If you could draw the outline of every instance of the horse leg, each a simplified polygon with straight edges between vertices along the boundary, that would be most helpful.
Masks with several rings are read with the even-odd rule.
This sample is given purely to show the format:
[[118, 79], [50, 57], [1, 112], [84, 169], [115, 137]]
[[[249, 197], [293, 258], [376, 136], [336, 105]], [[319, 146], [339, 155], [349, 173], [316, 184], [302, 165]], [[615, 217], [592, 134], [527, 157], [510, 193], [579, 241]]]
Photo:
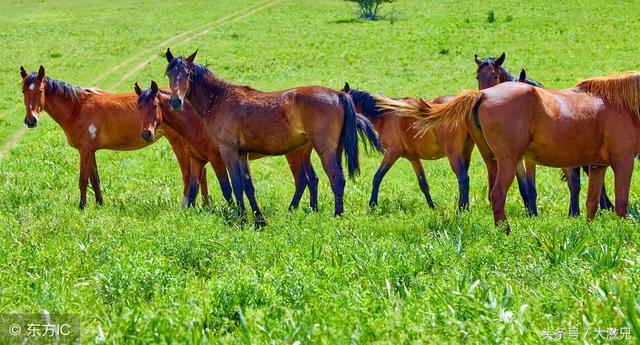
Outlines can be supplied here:
[[79, 181], [80, 197], [80, 201], [79, 208], [84, 209], [86, 205], [86, 196], [89, 177], [91, 169], [92, 156], [94, 152], [88, 150], [80, 150], [80, 174]]
[[537, 207], [537, 192], [535, 179], [536, 173], [536, 166], [535, 162], [528, 160], [524, 160], [525, 166], [526, 184], [527, 188], [528, 204], [529, 216], [538, 216]]
[[219, 154], [209, 157], [209, 161], [213, 169], [219, 183], [220, 188], [224, 198], [229, 205], [233, 204], [232, 188], [230, 183], [229, 178], [225, 164]]
[[528, 192], [526, 177], [526, 172], [524, 164], [524, 161], [521, 160], [518, 164], [517, 167], [516, 175], [519, 191], [525, 207], [530, 215], [531, 215], [529, 203]]
[[100, 184], [100, 180], [97, 169], [97, 164], [95, 156], [95, 151], [91, 155], [91, 160], [90, 182], [92, 187], [94, 191], [96, 202], [99, 206], [103, 204], [103, 197], [101, 191]]
[[379, 188], [383, 178], [397, 160], [399, 157], [399, 153], [395, 151], [389, 150], [385, 151], [383, 159], [380, 165], [373, 178], [372, 189], [369, 204], [370, 208], [374, 208], [378, 203], [378, 198]]
[[628, 214], [628, 203], [629, 193], [634, 161], [632, 155], [630, 158], [622, 161], [616, 162], [612, 165], [614, 171], [615, 189], [615, 209], [617, 216], [625, 218]]
[[323, 167], [330, 181], [330, 182], [334, 196], [334, 215], [337, 216], [342, 215], [344, 207], [343, 204], [344, 190], [346, 182], [342, 169], [341, 163], [338, 158], [341, 157], [341, 150], [333, 151], [319, 153]]
[[497, 162], [497, 174], [494, 186], [491, 191], [490, 196], [494, 218], [495, 225], [500, 225], [503, 221], [506, 225], [505, 231], [508, 236], [511, 231], [504, 211], [504, 207], [508, 190], [512, 183], [516, 172], [516, 168], [519, 163], [514, 159], [504, 159]]
[[294, 195], [289, 206], [289, 211], [292, 211], [298, 208], [301, 198], [308, 183], [307, 175], [304, 168], [303, 164], [304, 157], [297, 153], [293, 154], [290, 154], [286, 156], [289, 166], [294, 178], [295, 184], [295, 188]]
[[418, 180], [419, 186], [425, 197], [427, 203], [430, 208], [435, 208], [432, 198], [430, 194], [429, 188], [424, 171], [422, 163], [418, 158], [410, 160], [415, 173]]
[[596, 214], [604, 180], [606, 167], [601, 167], [593, 166], [589, 168], [588, 190], [587, 192], [586, 209], [587, 215], [586, 213], [587, 220], [592, 220]]
[[205, 162], [202, 168], [200, 180], [200, 188], [202, 196], [203, 201], [203, 205], [206, 207], [210, 207], [210, 199], [208, 189], [207, 173], [206, 168], [206, 162]]
[[318, 187], [319, 179], [317, 174], [315, 171], [311, 162], [310, 155], [311, 151], [310, 150], [308, 156], [303, 163], [303, 165], [307, 179], [310, 193], [310, 208], [314, 211], [318, 211]]
[[252, 181], [251, 172], [248, 163], [248, 156], [245, 154], [240, 157], [239, 163], [241, 171], [244, 191], [249, 201], [251, 207], [254, 214], [254, 221], [256, 226], [259, 227], [266, 226], [267, 224], [266, 220], [259, 207], [255, 197], [255, 189]]
[[614, 210], [614, 206], [608, 196], [606, 190], [606, 184], [604, 183], [603, 182], [601, 196], [599, 204], [600, 204], [600, 209], [607, 210]]
[[243, 222], [245, 221], [246, 211], [244, 201], [243, 178], [239, 155], [237, 151], [230, 148], [220, 148], [220, 152], [230, 177], [234, 195], [236, 199], [236, 203], [238, 208], [238, 212]]
[[580, 173], [580, 167], [576, 168], [571, 168], [563, 169], [564, 173], [566, 177], [568, 186], [570, 193], [570, 201], [569, 216], [571, 217], [580, 216], [579, 197], [581, 188]]
[[469, 195], [469, 183], [468, 170], [470, 161], [467, 158], [463, 159], [458, 155], [447, 155], [449, 163], [457, 178], [459, 190], [458, 207], [461, 211], [462, 210], [468, 209]]
[[190, 158], [190, 179], [188, 193], [188, 202], [187, 206], [191, 207], [195, 206], [197, 196], [200, 185], [201, 177], [206, 161], [201, 161], [196, 159]]

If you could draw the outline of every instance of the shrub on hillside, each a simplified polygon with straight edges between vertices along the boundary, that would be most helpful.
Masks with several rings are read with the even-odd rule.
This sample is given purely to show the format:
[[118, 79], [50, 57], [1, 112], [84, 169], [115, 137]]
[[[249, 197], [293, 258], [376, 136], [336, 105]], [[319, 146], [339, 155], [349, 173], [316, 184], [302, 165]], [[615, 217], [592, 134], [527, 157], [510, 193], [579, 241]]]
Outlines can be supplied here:
[[384, 3], [388, 3], [394, 0], [346, 0], [348, 1], [355, 2], [359, 5], [360, 18], [368, 20], [378, 20], [383, 17], [379, 14], [380, 5]]

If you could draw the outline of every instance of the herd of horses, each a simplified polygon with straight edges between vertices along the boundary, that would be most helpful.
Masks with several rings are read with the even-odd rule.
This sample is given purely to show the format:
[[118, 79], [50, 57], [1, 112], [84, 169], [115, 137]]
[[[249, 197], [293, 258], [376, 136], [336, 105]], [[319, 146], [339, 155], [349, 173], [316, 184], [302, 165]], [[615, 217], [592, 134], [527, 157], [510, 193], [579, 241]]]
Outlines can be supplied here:
[[[374, 178], [369, 206], [376, 207], [381, 180], [400, 156], [410, 161], [429, 207], [434, 207], [421, 160], [435, 160], [446, 156], [459, 185], [458, 207], [463, 210], [469, 207], [469, 169], [473, 147], [477, 147], [487, 167], [489, 183], [489, 195], [495, 223], [511, 233], [504, 211], [506, 194], [515, 176], [525, 207], [530, 215], [537, 215], [535, 173], [537, 164], [562, 168], [570, 191], [570, 216], [579, 215], [580, 174], [583, 169], [589, 178], [586, 206], [588, 220], [594, 217], [598, 207], [614, 210], [621, 217], [627, 216], [629, 192], [635, 157], [640, 153], [640, 72], [584, 80], [569, 90], [550, 90], [528, 78], [524, 70], [514, 78], [504, 66], [505, 54], [497, 58], [475, 58], [479, 90], [467, 90], [456, 96], [443, 96], [428, 100], [409, 98], [390, 98], [351, 88], [347, 82], [341, 91], [319, 86], [299, 87], [277, 92], [262, 92], [247, 86], [235, 85], [219, 78], [206, 67], [195, 62], [197, 51], [188, 57], [176, 56], [166, 49], [168, 89], [161, 89], [154, 80], [144, 91], [136, 82], [133, 93], [110, 93], [97, 89], [80, 87], [48, 77], [43, 66], [31, 73], [20, 67], [26, 114], [24, 122], [30, 129], [37, 126], [40, 112], [44, 110], [63, 128], [69, 144], [80, 152], [80, 208], [86, 207], [87, 187], [91, 183], [97, 204], [103, 203], [95, 154], [98, 149], [135, 150], [148, 146], [166, 135], [179, 164], [183, 181], [183, 206], [194, 206], [199, 190], [206, 206], [209, 202], [205, 164], [211, 163], [225, 200], [231, 205], [234, 201], [243, 220], [247, 217], [244, 196], [248, 199], [257, 227], [267, 224], [256, 199], [249, 161], [267, 156], [286, 155], [295, 183], [295, 191], [289, 209], [297, 209], [305, 189], [309, 189], [311, 210], [318, 208], [318, 177], [311, 162], [311, 151], [316, 152], [329, 179], [334, 196], [334, 214], [342, 215], [345, 181], [341, 159], [344, 152], [349, 177], [359, 173], [359, 139], [384, 155]], [[612, 166], [615, 177], [615, 207], [609, 199], [604, 186], [605, 168]]]

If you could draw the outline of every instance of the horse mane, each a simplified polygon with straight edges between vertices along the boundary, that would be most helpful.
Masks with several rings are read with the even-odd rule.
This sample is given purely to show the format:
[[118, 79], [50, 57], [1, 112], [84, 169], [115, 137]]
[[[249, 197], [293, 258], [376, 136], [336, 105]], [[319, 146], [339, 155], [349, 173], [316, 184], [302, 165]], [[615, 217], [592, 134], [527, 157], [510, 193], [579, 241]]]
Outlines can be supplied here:
[[620, 106], [625, 108], [637, 117], [640, 117], [640, 72], [630, 72], [624, 74], [602, 77], [593, 78], [580, 81], [576, 86], [576, 88], [597, 97], [601, 97]]
[[[213, 81], [214, 83], [226, 86], [231, 86], [232, 84], [218, 77], [204, 65], [193, 62], [195, 63], [191, 63], [192, 71], [190, 74], [191, 82], [196, 85], [201, 85], [207, 80]], [[166, 70], [167, 72], [177, 66], [181, 67], [183, 65], [187, 63], [184, 57], [177, 57], [171, 61], [168, 65]]]
[[[45, 93], [51, 95], [57, 94], [74, 100], [78, 100], [80, 96], [81, 96], [87, 93], [100, 94], [102, 91], [96, 88], [85, 88], [73, 85], [63, 81], [54, 79], [49, 77], [45, 76], [44, 80], [45, 84]], [[33, 72], [26, 77], [23, 81], [23, 87], [30, 84], [35, 82], [37, 79], [37, 73]]]
[[364, 91], [354, 89], [350, 89], [349, 93], [354, 103], [359, 105], [361, 108], [363, 116], [364, 114], [371, 122], [375, 122], [384, 112], [378, 108], [376, 99], [371, 93]]

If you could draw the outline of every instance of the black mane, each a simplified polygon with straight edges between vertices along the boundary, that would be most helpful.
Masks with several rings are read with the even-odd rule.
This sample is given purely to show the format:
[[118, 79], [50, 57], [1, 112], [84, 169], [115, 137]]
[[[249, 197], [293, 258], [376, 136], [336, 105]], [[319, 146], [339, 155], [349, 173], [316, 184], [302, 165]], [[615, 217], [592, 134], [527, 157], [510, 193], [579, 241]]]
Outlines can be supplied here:
[[[86, 92], [86, 89], [78, 86], [72, 85], [66, 82], [50, 78], [45, 76], [44, 80], [45, 84], [45, 93], [51, 95], [56, 94], [60, 95], [77, 100], [80, 96]], [[26, 77], [23, 82], [23, 87], [30, 84], [36, 82], [38, 73], [34, 72]]]
[[[138, 97], [137, 101], [138, 105], [140, 105], [144, 102], [150, 101], [153, 100], [154, 96], [151, 90], [152, 89], [144, 89]], [[159, 89], [159, 93], [163, 94], [164, 95], [170, 95], [170, 92], [164, 91], [166, 90]]]
[[[193, 84], [200, 85], [207, 77], [212, 78], [218, 82], [225, 82], [218, 78], [205, 66], [194, 62], [191, 64], [190, 79]], [[177, 66], [180, 69], [188, 63], [185, 58], [180, 56], [173, 59], [168, 65], [166, 71], [168, 72]]]

